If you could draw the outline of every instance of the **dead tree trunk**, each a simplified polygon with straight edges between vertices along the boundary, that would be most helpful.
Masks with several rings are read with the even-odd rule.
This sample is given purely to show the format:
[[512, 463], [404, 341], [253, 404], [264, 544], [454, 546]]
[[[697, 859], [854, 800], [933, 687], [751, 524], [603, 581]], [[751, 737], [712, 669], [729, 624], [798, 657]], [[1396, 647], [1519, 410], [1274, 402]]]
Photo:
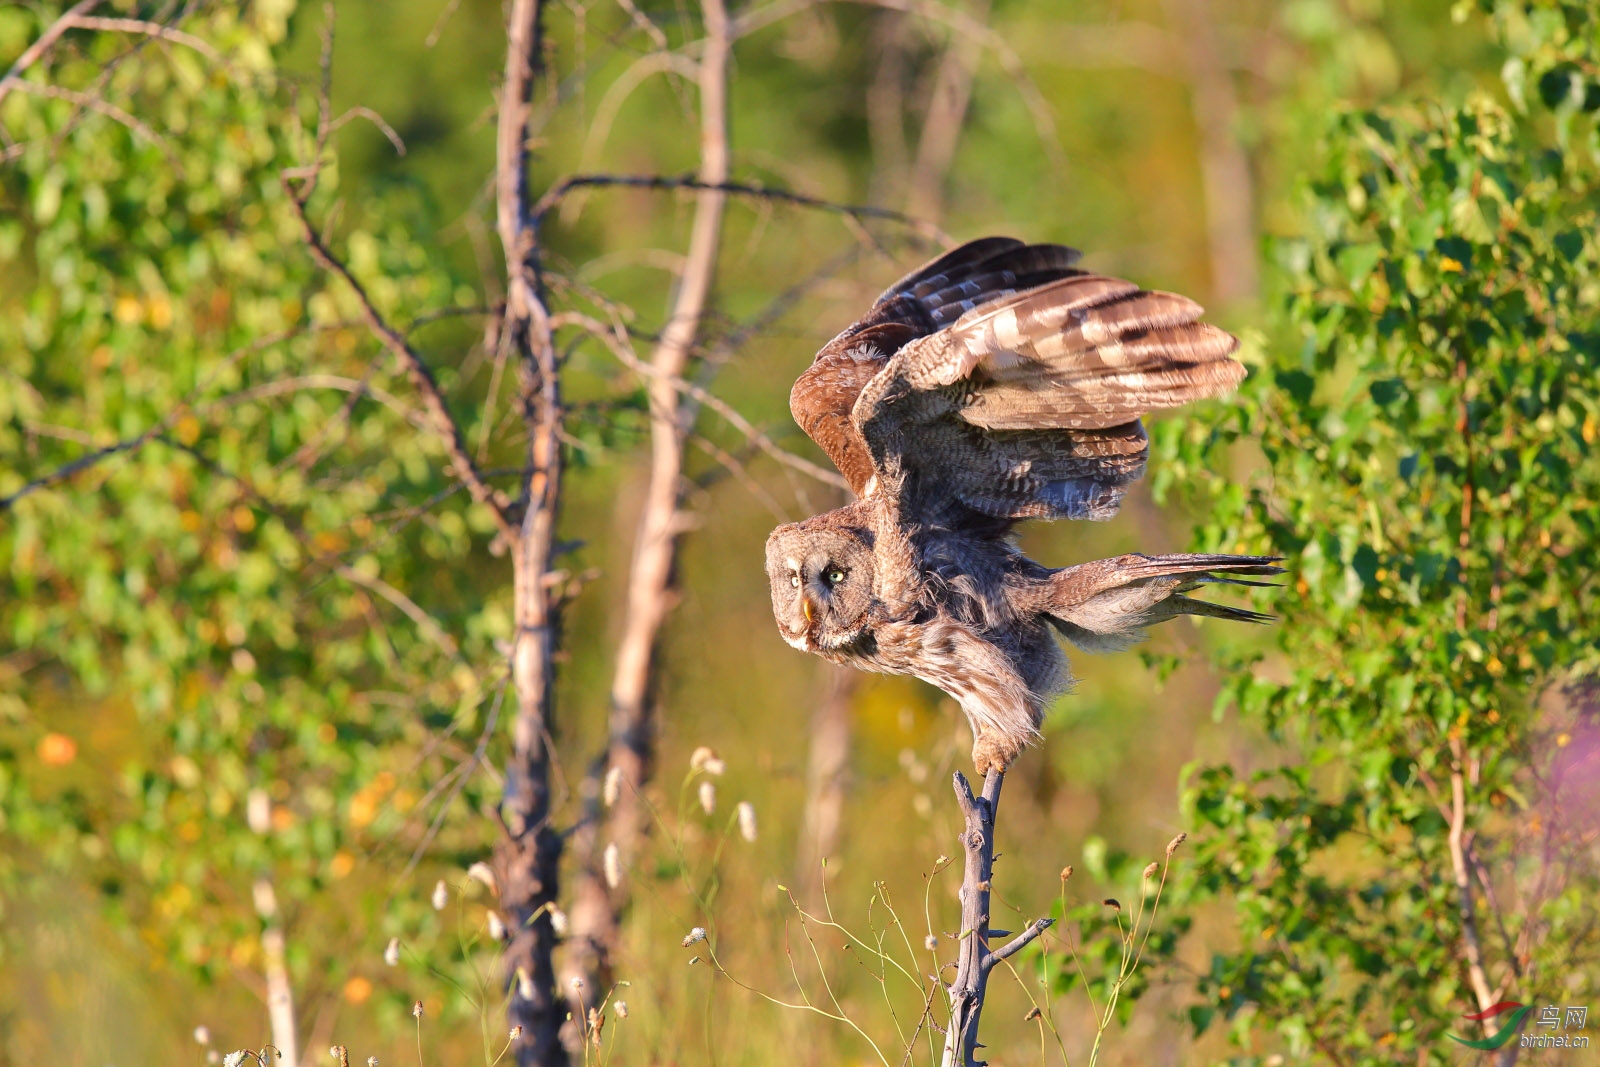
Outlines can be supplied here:
[[[575, 840], [578, 862], [574, 878], [571, 937], [563, 971], [569, 985], [577, 978], [598, 1003], [612, 982], [611, 961], [619, 931], [621, 893], [602, 878], [600, 859], [606, 845], [616, 843], [625, 865], [634, 859], [646, 827], [639, 792], [653, 768], [655, 733], [655, 672], [659, 632], [672, 605], [677, 542], [685, 526], [681, 505], [685, 439], [699, 408], [680, 388], [710, 295], [720, 243], [726, 194], [713, 188], [699, 190], [684, 268], [660, 339], [651, 356], [646, 387], [651, 418], [651, 466], [630, 569], [625, 614], [611, 691], [606, 755], [595, 766], [584, 788], [587, 812]], [[699, 184], [712, 187], [728, 182], [727, 71], [731, 40], [723, 0], [703, 0], [704, 48], [697, 67], [701, 119]], [[579, 1014], [566, 1036], [568, 1048], [579, 1049], [588, 1021]], [[609, 778], [610, 812], [600, 806], [601, 781]]]
[[837, 847], [847, 788], [851, 735], [851, 704], [859, 675], [857, 671], [823, 663], [820, 672], [824, 680], [824, 692], [812, 715], [810, 745], [802, 823], [796, 862], [796, 882], [805, 901], [815, 904], [820, 898], [820, 881], [824, 876], [822, 865]]
[[1248, 156], [1236, 130], [1240, 110], [1228, 60], [1224, 53], [1209, 0], [1167, 0], [1168, 15], [1183, 44], [1177, 50], [1188, 64], [1192, 111], [1198, 132], [1213, 291], [1224, 304], [1256, 297], [1259, 288], [1254, 207], [1254, 183]]
[[551, 824], [552, 698], [558, 600], [549, 580], [562, 470], [560, 436], [562, 417], [557, 361], [539, 277], [537, 234], [528, 215], [526, 156], [532, 93], [541, 50], [541, 0], [513, 0], [509, 9], [507, 55], [497, 129], [497, 227], [508, 271], [504, 332], [518, 359], [520, 411], [528, 440], [520, 519], [511, 529], [515, 635], [509, 661], [517, 703], [501, 813], [505, 833], [495, 852], [501, 900], [511, 937], [504, 954], [511, 1026], [522, 1031], [515, 1044], [516, 1063], [525, 1067], [550, 1067], [568, 1062], [558, 1035], [568, 1009], [555, 986], [553, 959], [555, 936], [550, 913], [556, 899], [561, 839]]
[[[972, 93], [973, 83], [982, 48], [981, 42], [963, 34], [952, 32], [951, 39], [941, 60], [922, 127], [915, 163], [911, 172], [907, 211], [915, 217], [936, 221], [941, 218], [945, 183], [963, 130]], [[981, 23], [988, 15], [988, 0], [976, 0], [969, 12], [972, 19]]]

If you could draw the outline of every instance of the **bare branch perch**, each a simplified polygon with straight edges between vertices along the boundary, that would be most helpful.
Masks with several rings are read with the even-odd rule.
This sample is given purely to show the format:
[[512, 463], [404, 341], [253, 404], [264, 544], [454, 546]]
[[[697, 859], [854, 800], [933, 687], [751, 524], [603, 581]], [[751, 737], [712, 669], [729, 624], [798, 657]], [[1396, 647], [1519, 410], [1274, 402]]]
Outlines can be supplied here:
[[942, 1067], [982, 1067], [976, 1056], [979, 1023], [987, 990], [988, 975], [994, 966], [1026, 947], [1055, 921], [1049, 918], [1037, 919], [1002, 948], [990, 952], [987, 939], [996, 934], [989, 926], [995, 819], [1004, 773], [991, 770], [986, 775], [981, 796], [974, 796], [964, 775], [956, 771], [952, 783], [965, 819], [961, 840], [964, 851], [964, 872], [960, 895], [962, 907], [960, 943], [956, 977], [947, 991], [952, 1015], [942, 1055]]

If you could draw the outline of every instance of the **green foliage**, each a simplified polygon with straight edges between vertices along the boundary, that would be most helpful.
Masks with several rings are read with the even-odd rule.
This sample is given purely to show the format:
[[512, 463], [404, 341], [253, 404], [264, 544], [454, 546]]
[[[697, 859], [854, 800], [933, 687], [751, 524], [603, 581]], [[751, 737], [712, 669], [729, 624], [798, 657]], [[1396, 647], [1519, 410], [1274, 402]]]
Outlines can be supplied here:
[[[497, 299], [483, 182], [493, 162], [493, 123], [482, 120], [505, 48], [495, 0], [340, 3], [332, 107], [373, 106], [406, 138], [404, 160], [359, 114], [318, 145], [319, 4], [188, 4], [182, 26], [221, 54], [111, 31], [73, 30], [0, 109], [0, 498], [105, 448], [119, 450], [0, 509], [0, 949], [32, 948], [23, 914], [111, 917], [70, 931], [98, 975], [124, 965], [166, 1011], [162, 1063], [203, 1010], [238, 1002], [256, 1041], [261, 929], [250, 887], [269, 878], [285, 911], [292, 977], [306, 1022], [337, 1017], [339, 1040], [410, 1061], [412, 1036], [497, 1027], [486, 888], [458, 874], [490, 840], [495, 758], [506, 562], [416, 419], [420, 405], [343, 290], [307, 256], [282, 173], [321, 162], [310, 218], [429, 364], [486, 469], [520, 463], [506, 392], [473, 309]], [[1181, 860], [1188, 915], [1161, 914], [1136, 968], [1106, 894], [1130, 904], [1151, 888], [1128, 857], [1084, 847], [1087, 906], [1063, 907], [1096, 1002], [1061, 1020], [1066, 1042], [1127, 1016], [1166, 958], [1201, 938], [1218, 952], [1192, 1019], [1253, 1049], [1373, 1046], [1341, 1058], [1416, 1061], [1466, 1006], [1454, 888], [1438, 795], [1462, 746], [1474, 847], [1509, 902], [1567, 833], [1549, 777], [1586, 737], [1554, 688], [1592, 668], [1594, 489], [1593, 5], [1493, 5], [1509, 102], [1394, 106], [1323, 125], [1330, 104], [1446, 85], [1457, 100], [1483, 70], [1484, 34], [1447, 26], [1427, 0], [1209, 4], [1252, 53], [1239, 131], [1261, 176], [1259, 216], [1280, 229], [1279, 185], [1325, 149], [1299, 240], [1277, 242], [1274, 283], [1289, 302], [1239, 408], [1159, 423], [1152, 477], [1201, 490], [1207, 546], [1292, 552], [1279, 648], [1235, 670], [1229, 700], [1296, 765], [1253, 777], [1252, 752], [1189, 777], [1188, 819], [1201, 857]], [[862, 680], [845, 835], [828, 867], [829, 897], [850, 915], [873, 902], [861, 943], [812, 958], [788, 895], [814, 672], [772, 634], [758, 544], [797, 488], [709, 415], [694, 456], [680, 605], [661, 653], [664, 767], [709, 741], [728, 754], [727, 791], [759, 806], [764, 831], [734, 865], [725, 818], [680, 817], [630, 869], [625, 961], [632, 1060], [769, 1064], [779, 1045], [835, 1062], [870, 1051], [864, 1035], [728, 989], [729, 972], [788, 1003], [792, 976], [827, 1012], [900, 1041], [928, 1011], [925, 958], [887, 903], [924, 894], [918, 937], [951, 934], [948, 882], [920, 878], [958, 829], [928, 774], [965, 758], [956, 716], [897, 680]], [[1062, 132], [1064, 178], [1009, 67], [984, 50], [942, 223], [960, 237], [998, 229], [1081, 244], [1096, 267], [1204, 297], [1206, 231], [1188, 85], [1068, 42], [1078, 22], [1124, 11], [1018, 0], [989, 8]], [[735, 174], [844, 200], [901, 205], [923, 106], [951, 36], [945, 25], [841, 3], [779, 20], [738, 45], [733, 97]], [[1128, 659], [1077, 660], [1084, 683], [1016, 786], [1014, 816], [997, 898], [1035, 915], [1083, 834], [1126, 840], [1170, 820], [1172, 766], [1189, 755], [1194, 671], [1159, 699]], [[783, 402], [794, 371], [896, 271], [861, 240], [858, 277], [810, 275], [850, 240], [836, 218], [733, 202], [707, 341], [740, 337], [715, 391], [783, 444], [804, 449]], [[563, 371], [572, 413], [567, 529], [604, 573], [570, 608], [561, 675], [562, 764], [582, 767], [604, 722], [614, 623], [633, 532], [628, 469], [647, 419], [638, 384], [603, 353], [576, 345]], [[676, 77], [640, 76], [662, 46], [617, 4], [549, 6], [555, 107], [541, 136], [535, 186], [574, 170], [681, 173], [695, 158], [694, 94]], [[624, 317], [643, 343], [659, 329], [689, 198], [613, 190], [572, 197], [548, 217], [549, 279], [556, 303]], [[1551, 862], [1554, 892], [1508, 925], [1532, 940], [1517, 998], [1585, 998], [1593, 884]], [[1148, 508], [1113, 525], [1029, 531], [1051, 563], [1147, 548], [1165, 535]], [[6, 69], [68, 4], [0, 4], [0, 69]], [[1036, 1031], [1011, 982], [996, 982], [984, 1039], [1007, 1054]], [[56, 966], [26, 958], [0, 980], [0, 1059], [32, 1004], [11, 987]], [[675, 50], [696, 37], [695, 5], [637, 4]], [[719, 962], [686, 971], [681, 936], [708, 928]], [[1257, 487], [1208, 476], [1256, 455], [1266, 457]], [[1063, 992], [1079, 979], [1053, 942], [1041, 967]], [[106, 0], [106, 15], [166, 18], [167, 4]], [[1216, 898], [1234, 905], [1242, 941], [1213, 936]], [[1154, 2], [1127, 9], [1135, 44], [1166, 10]], [[463, 889], [442, 912], [426, 900], [440, 874]], [[899, 40], [909, 69], [894, 84], [881, 46]], [[1481, 912], [1494, 982], [1503, 971], [1497, 929]], [[801, 976], [779, 957], [792, 932]], [[898, 942], [907, 975], [884, 965]]]
[[[475, 670], [509, 632], [503, 601], [474, 593], [472, 557], [486, 548], [485, 521], [447, 476], [432, 441], [410, 429], [420, 410], [401, 375], [369, 335], [348, 292], [324, 278], [302, 248], [282, 172], [320, 158], [315, 107], [280, 82], [272, 58], [292, 4], [217, 5], [185, 26], [222, 53], [213, 62], [190, 47], [140, 48], [107, 33], [75, 40], [48, 70], [49, 84], [91, 91], [150, 122], [142, 131], [66, 100], [12, 93], [0, 114], [18, 150], [0, 181], [0, 498], [16, 495], [0, 521], [0, 647], [19, 650], [0, 660], [0, 825], [57, 875], [87, 876], [164, 962], [213, 982], [257, 961], [259, 929], [249, 887], [267, 878], [284, 901], [349, 892], [379, 929], [357, 932], [335, 913], [293, 943], [293, 975], [302, 987], [335, 989], [373, 957], [352, 952], [362, 942], [432, 933], [438, 922], [417, 893], [383, 907], [415, 838], [397, 833], [421, 797], [396, 775], [419, 760], [442, 777], [454, 748], [481, 729], [496, 683]], [[429, 262], [430, 212], [413, 191], [393, 186], [346, 214], [337, 242], [379, 309], [398, 323], [453, 303], [459, 282]], [[450, 322], [416, 331], [424, 351], [448, 350], [460, 333]], [[319, 219], [334, 209], [338, 174], [329, 163], [310, 212]], [[28, 484], [108, 448], [113, 455], [36, 491]], [[108, 745], [87, 745], [77, 761], [65, 736], [125, 738], [114, 761]], [[426, 610], [460, 640], [407, 622]], [[445, 844], [475, 852], [488, 828]], [[476, 804], [484, 783], [466, 781], [466, 799]]]
[[1283, 303], [1280, 339], [1254, 370], [1231, 417], [1211, 432], [1164, 423], [1152, 464], [1173, 484], [1205, 479], [1241, 441], [1258, 441], [1264, 463], [1248, 491], [1211, 479], [1200, 538], [1207, 548], [1282, 552], [1289, 575], [1273, 652], [1236, 656], [1218, 711], [1231, 704], [1283, 751], [1283, 765], [1253, 772], [1228, 766], [1195, 766], [1183, 796], [1199, 859], [1182, 887], [1188, 904], [1226, 899], [1236, 910], [1239, 943], [1215, 951], [1190, 1017], [1199, 1031], [1227, 1016], [1245, 1048], [1350, 1064], [1455, 1062], [1445, 1033], [1476, 1008], [1450, 826], [1459, 822], [1489, 986], [1521, 1002], [1582, 1003], [1597, 991], [1593, 916], [1570, 905], [1598, 888], [1579, 813], [1564, 807], [1562, 776], [1573, 742], [1592, 743], [1596, 710], [1577, 688], [1600, 668], [1592, 563], [1600, 519], [1600, 384], [1596, 216], [1600, 200], [1600, 149], [1590, 108], [1600, 4], [1485, 4], [1505, 48], [1509, 104], [1478, 91], [1451, 105], [1402, 98], [1373, 110], [1334, 115], [1306, 189], [1303, 234], [1272, 246]]

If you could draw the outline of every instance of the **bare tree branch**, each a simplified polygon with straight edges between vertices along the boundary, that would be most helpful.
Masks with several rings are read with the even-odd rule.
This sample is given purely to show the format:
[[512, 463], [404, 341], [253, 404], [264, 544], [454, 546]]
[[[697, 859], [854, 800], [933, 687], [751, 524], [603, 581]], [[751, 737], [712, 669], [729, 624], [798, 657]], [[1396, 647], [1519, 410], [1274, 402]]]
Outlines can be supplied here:
[[[965, 121], [981, 46], [978, 40], [966, 34], [953, 34], [936, 75], [910, 178], [908, 209], [913, 216], [937, 219], [942, 215], [943, 187], [955, 154]], [[987, 15], [988, 0], [975, 0], [971, 17], [980, 21]]]
[[[1477, 925], [1471, 875], [1468, 868], [1464, 841], [1466, 817], [1465, 785], [1461, 743], [1452, 740], [1451, 799], [1448, 841], [1454, 878], [1458, 896], [1457, 902], [1462, 928], [1463, 954], [1467, 965], [1469, 981], [1480, 1010], [1488, 1010], [1495, 1003], [1487, 978]], [[1493, 1022], [1486, 1018], [1482, 1024], [1486, 1036], [1492, 1036]]]
[[17, 59], [3, 77], [0, 77], [0, 102], [4, 99], [13, 88], [26, 87], [20, 76], [37, 63], [74, 24], [74, 20], [99, 6], [101, 0], [79, 0], [41, 34]]
[[620, 187], [665, 190], [688, 190], [723, 193], [791, 204], [841, 214], [860, 219], [878, 219], [897, 223], [948, 244], [949, 238], [929, 223], [890, 209], [860, 205], [851, 205], [749, 183], [722, 181], [710, 183], [699, 177], [652, 175], [588, 174], [568, 177], [552, 186], [535, 205], [532, 214], [535, 222], [540, 221], [568, 192], [585, 187]]
[[354, 567], [340, 563], [333, 566], [334, 572], [349, 582], [359, 585], [375, 593], [398, 609], [415, 623], [420, 631], [446, 655], [455, 659], [459, 654], [459, 645], [429, 613], [403, 592], [379, 578], [367, 576]]
[[370, 329], [391, 353], [419, 395], [435, 436], [449, 458], [452, 475], [462, 481], [475, 501], [488, 507], [500, 531], [509, 538], [511, 532], [510, 503], [505, 494], [485, 481], [468, 451], [459, 425], [449, 410], [430, 368], [406, 338], [383, 318], [360, 283], [330, 250], [309, 219], [304, 204], [291, 192], [288, 198], [301, 225], [302, 239], [319, 265], [342, 279], [350, 288]]
[[181, 170], [181, 162], [166, 140], [138, 118], [125, 110], [94, 95], [52, 85], [40, 84], [17, 79], [10, 86], [31, 94], [47, 98], [64, 100], [80, 107], [106, 116], [161, 150], [175, 170]]
[[264, 875], [253, 884], [253, 900], [259, 916], [265, 925], [261, 937], [267, 1003], [273, 1042], [283, 1060], [292, 1065], [299, 1064], [296, 1015], [291, 982], [287, 967], [287, 941], [273, 883]]
[[61, 21], [67, 23], [68, 27], [103, 31], [140, 34], [183, 45], [219, 63], [222, 58], [219, 52], [207, 42], [193, 35], [161, 23], [139, 19], [73, 15], [69, 13]]
[[[770, 457], [781, 464], [826, 484], [847, 490], [849, 486], [842, 476], [783, 449], [735, 409], [696, 383], [680, 379], [673, 379], [674, 387], [692, 397], [701, 404], [715, 412]], [[554, 326], [572, 325], [578, 326], [607, 345], [618, 360], [641, 375], [655, 377], [654, 369], [635, 355], [625, 337], [591, 317], [572, 312], [563, 312], [551, 320]]]
[[[966, 12], [932, 0], [837, 0], [912, 14], [928, 21], [948, 26], [956, 34], [979, 41], [994, 54], [1006, 74], [1010, 76], [1032, 116], [1040, 142], [1053, 167], [1064, 170], [1066, 164], [1052, 110], [1041, 91], [1028, 73], [1019, 55], [1000, 34]], [[824, 0], [775, 0], [763, 7], [751, 7], [735, 21], [734, 38], [738, 39], [799, 12], [819, 5]]]

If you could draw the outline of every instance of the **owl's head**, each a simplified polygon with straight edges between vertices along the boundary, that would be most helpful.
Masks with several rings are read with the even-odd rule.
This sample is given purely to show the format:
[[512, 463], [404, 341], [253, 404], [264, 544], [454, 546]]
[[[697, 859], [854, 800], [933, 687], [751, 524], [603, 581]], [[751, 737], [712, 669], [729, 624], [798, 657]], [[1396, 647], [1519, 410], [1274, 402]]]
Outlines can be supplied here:
[[871, 535], [866, 530], [840, 524], [833, 512], [776, 528], [766, 543], [766, 563], [771, 589], [775, 619], [783, 638], [792, 646], [809, 652], [844, 647], [861, 637], [869, 625], [868, 613], [873, 601], [873, 557]]

